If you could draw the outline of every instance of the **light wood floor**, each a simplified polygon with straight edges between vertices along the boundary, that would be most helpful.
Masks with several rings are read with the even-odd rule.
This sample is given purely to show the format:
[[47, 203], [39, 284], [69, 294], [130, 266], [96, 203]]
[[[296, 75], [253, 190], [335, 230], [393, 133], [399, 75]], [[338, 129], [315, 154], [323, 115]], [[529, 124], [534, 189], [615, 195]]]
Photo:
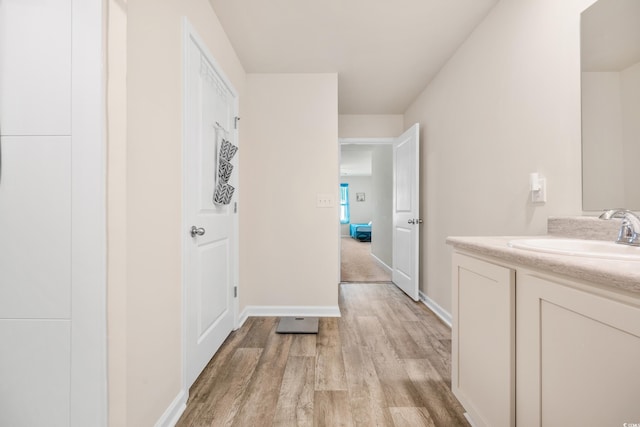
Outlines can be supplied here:
[[413, 302], [392, 284], [342, 284], [340, 290], [341, 318], [322, 318], [318, 335], [276, 334], [277, 318], [250, 318], [239, 330], [232, 333], [192, 387], [186, 410], [177, 427], [196, 426], [392, 426], [468, 426], [462, 408], [450, 391], [450, 330], [422, 304]]

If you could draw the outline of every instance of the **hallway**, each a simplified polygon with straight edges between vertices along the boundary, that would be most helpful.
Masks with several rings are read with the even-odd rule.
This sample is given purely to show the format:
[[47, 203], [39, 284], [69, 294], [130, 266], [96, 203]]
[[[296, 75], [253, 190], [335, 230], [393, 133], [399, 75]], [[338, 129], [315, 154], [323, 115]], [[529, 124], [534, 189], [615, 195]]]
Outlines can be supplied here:
[[192, 387], [187, 408], [176, 426], [338, 426], [466, 426], [462, 408], [450, 391], [450, 329], [423, 305], [412, 301], [392, 284], [344, 284], [340, 286], [341, 318], [321, 318], [319, 335], [276, 335], [277, 318], [249, 318], [242, 328], [232, 333]]

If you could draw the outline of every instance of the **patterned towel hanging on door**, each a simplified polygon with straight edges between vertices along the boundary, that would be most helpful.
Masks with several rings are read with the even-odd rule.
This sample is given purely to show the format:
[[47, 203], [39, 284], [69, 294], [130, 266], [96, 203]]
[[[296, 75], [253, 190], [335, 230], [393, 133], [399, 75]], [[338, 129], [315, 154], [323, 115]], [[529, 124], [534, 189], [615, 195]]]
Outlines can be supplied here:
[[227, 205], [231, 202], [235, 188], [227, 183], [217, 183], [214, 196], [214, 203], [218, 205]]
[[238, 151], [238, 147], [233, 144], [227, 140], [223, 139], [221, 144], [220, 151], [220, 158], [230, 161], [236, 153]]
[[[222, 137], [218, 139], [220, 140], [219, 147], [217, 151], [217, 168], [215, 188], [213, 198], [213, 202], [217, 205], [227, 205], [231, 202], [235, 188], [231, 185], [229, 183], [234, 167], [231, 160], [238, 150], [238, 147], [229, 141]], [[220, 126], [217, 130], [224, 131]]]

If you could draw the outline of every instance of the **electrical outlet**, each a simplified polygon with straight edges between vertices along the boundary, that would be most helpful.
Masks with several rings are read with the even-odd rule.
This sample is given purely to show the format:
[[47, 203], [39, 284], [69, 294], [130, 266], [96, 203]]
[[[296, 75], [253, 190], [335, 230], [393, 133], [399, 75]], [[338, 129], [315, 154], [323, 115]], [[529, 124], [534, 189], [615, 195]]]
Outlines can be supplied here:
[[327, 193], [317, 193], [317, 207], [320, 208], [329, 208], [334, 207], [335, 202], [334, 201], [334, 195]]

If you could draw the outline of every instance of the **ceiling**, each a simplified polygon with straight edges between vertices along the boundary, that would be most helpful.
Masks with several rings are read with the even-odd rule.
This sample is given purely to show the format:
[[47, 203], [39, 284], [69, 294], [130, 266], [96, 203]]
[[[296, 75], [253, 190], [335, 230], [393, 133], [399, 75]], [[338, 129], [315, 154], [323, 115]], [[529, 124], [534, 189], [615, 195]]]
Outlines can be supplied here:
[[486, 15], [498, 0], [326, 0], [322, 1], [300, 0], [209, 0], [247, 73], [338, 73], [340, 114], [402, 114]]

